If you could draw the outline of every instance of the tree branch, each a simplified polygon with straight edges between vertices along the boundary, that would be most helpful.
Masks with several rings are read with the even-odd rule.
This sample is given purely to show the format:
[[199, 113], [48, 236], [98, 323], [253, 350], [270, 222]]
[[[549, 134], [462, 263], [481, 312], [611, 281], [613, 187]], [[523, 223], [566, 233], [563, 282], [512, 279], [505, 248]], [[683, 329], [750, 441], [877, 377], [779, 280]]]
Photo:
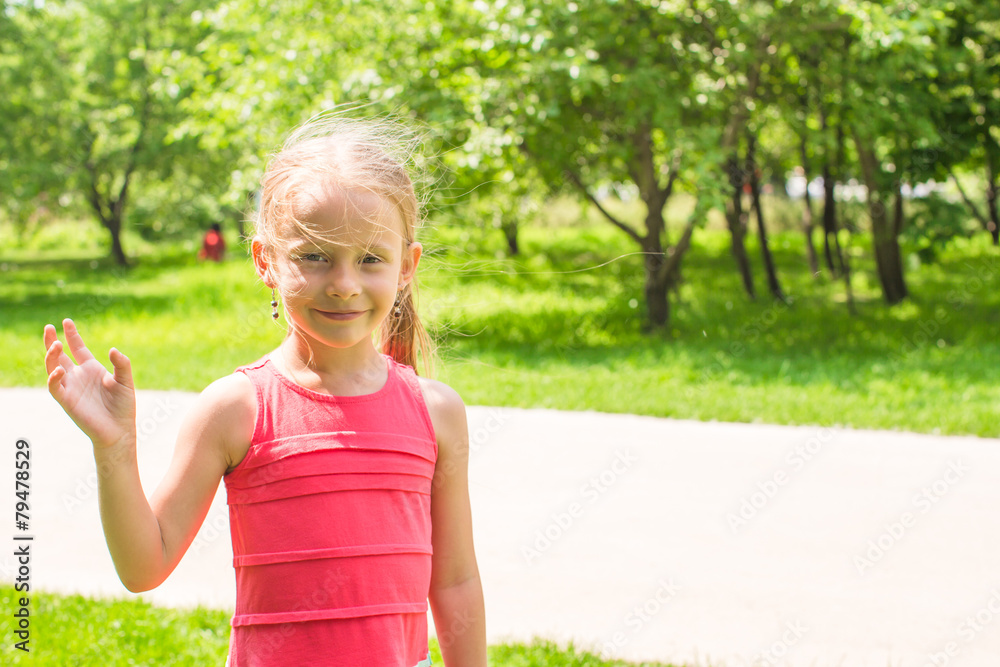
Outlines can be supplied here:
[[110, 211], [106, 211], [105, 203], [99, 191], [97, 182], [98, 178], [97, 172], [93, 163], [89, 160], [84, 164], [90, 176], [88, 186], [89, 184], [88, 200], [104, 226], [109, 226], [112, 216]]
[[757, 49], [760, 57], [756, 59], [747, 76], [747, 87], [739, 102], [735, 104], [733, 112], [723, 134], [722, 147], [727, 150], [733, 150], [738, 144], [740, 132], [749, 118], [750, 113], [747, 102], [755, 97], [760, 77], [764, 56], [770, 43], [770, 35], [763, 34], [758, 38]]
[[676, 156], [671, 165], [670, 172], [668, 176], [668, 181], [663, 189], [664, 197], [664, 204], [670, 198], [676, 180], [679, 173], [681, 158], [681, 156]]
[[[667, 250], [668, 255], [667, 260], [660, 265], [657, 276], [659, 280], [667, 280], [669, 276], [674, 275], [678, 267], [683, 256], [690, 247], [692, 235], [697, 222], [696, 216], [692, 215], [687, 224], [681, 237], [672, 247]], [[697, 212], [698, 207], [694, 208]]]
[[977, 207], [968, 196], [954, 172], [949, 164], [946, 168], [949, 175], [954, 182], [963, 200], [972, 214], [981, 224], [985, 230], [989, 231], [989, 223], [985, 216], [983, 216]]
[[140, 113], [138, 134], [130, 150], [123, 176], [123, 181], [117, 197], [111, 204], [112, 214], [120, 220], [126, 201], [131, 178], [136, 166], [137, 156], [143, 145], [143, 141], [148, 127], [151, 103], [150, 86], [146, 56], [149, 50], [149, 36], [148, 30], [143, 32], [143, 56], [142, 60], [143, 82], [142, 104]]
[[643, 241], [643, 237], [634, 229], [625, 223], [616, 218], [602, 206], [598, 200], [594, 197], [578, 175], [570, 169], [563, 170], [567, 176], [577, 187], [591, 203], [595, 205], [602, 214], [613, 224], [622, 230], [634, 240], [641, 245]]
[[89, 133], [89, 138], [86, 148], [86, 157], [84, 160], [84, 166], [89, 175], [87, 199], [104, 226], [108, 226], [111, 216], [111, 212], [106, 210], [104, 199], [101, 195], [98, 186], [98, 178], [97, 169], [93, 159], [93, 148], [95, 141], [95, 134]]

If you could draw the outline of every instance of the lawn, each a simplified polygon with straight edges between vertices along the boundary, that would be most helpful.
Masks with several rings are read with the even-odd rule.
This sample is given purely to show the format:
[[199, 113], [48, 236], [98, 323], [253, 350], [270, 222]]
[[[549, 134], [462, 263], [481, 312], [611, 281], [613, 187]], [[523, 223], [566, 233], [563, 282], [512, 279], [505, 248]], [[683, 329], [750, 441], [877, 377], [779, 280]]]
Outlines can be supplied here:
[[[633, 413], [691, 419], [796, 424], [832, 424], [953, 434], [1000, 435], [997, 407], [1000, 403], [1000, 253], [982, 239], [958, 240], [929, 265], [907, 252], [907, 280], [913, 298], [891, 309], [880, 300], [869, 247], [856, 238], [851, 246], [857, 314], [847, 312], [842, 283], [807, 273], [800, 235], [792, 232], [774, 233], [773, 249], [789, 304], [778, 303], [765, 294], [756, 246], [749, 247], [757, 272], [759, 298], [750, 301], [740, 288], [724, 231], [700, 229], [682, 268], [686, 280], [671, 300], [671, 324], [664, 330], [646, 332], [640, 258], [622, 235], [604, 224], [522, 230], [520, 257], [505, 257], [499, 232], [442, 227], [427, 230], [421, 270], [421, 310], [440, 347], [436, 376], [457, 388], [468, 403]], [[43, 386], [41, 326], [72, 315], [99, 356], [114, 344], [132, 357], [138, 388], [199, 390], [214, 379], [270, 351], [283, 337], [282, 325], [270, 320], [269, 293], [256, 281], [250, 263], [238, 248], [222, 265], [195, 263], [190, 243], [140, 248], [136, 267], [120, 271], [94, 249], [5, 250], [0, 262], [0, 386]], [[0, 650], [0, 663], [15, 665], [222, 665], [227, 647], [229, 614], [223, 611], [158, 609], [136, 600], [96, 601], [74, 596], [33, 594], [31, 657], [14, 650], [10, 640]], [[490, 647], [492, 665], [622, 666], [577, 649], [540, 641]], [[15, 607], [9, 587], [0, 596], [5, 614]]]
[[[104, 667], [147, 666], [154, 667], [185, 666], [224, 666], [229, 638], [229, 612], [205, 609], [181, 610], [155, 607], [139, 599], [95, 600], [76, 595], [60, 595], [33, 593], [30, 602], [31, 619], [29, 653], [14, 649], [13, 632], [6, 632], [6, 640], [0, 648], [0, 663], [7, 666], [70, 667], [97, 665]], [[663, 663], [630, 663], [602, 660], [593, 654], [541, 640], [528, 644], [502, 644], [489, 647], [490, 664], [496, 667], [670, 667]], [[8, 619], [18, 608], [18, 601], [9, 585], [0, 592], [0, 609]], [[436, 641], [431, 642], [433, 664], [441, 665], [442, 661]]]
[[[469, 404], [622, 412], [700, 420], [834, 425], [951, 434], [999, 435], [1000, 369], [1000, 254], [982, 238], [956, 241], [931, 264], [921, 264], [914, 253], [907, 253], [907, 280], [913, 298], [891, 309], [881, 301], [869, 248], [856, 236], [851, 247], [857, 315], [847, 312], [842, 282], [808, 274], [800, 233], [775, 232], [771, 244], [789, 304], [774, 301], [766, 292], [757, 249], [749, 238], [758, 287], [758, 299], [748, 300], [739, 284], [725, 231], [699, 230], [683, 265], [684, 283], [671, 299], [671, 323], [665, 330], [646, 333], [640, 257], [629, 240], [607, 224], [523, 229], [520, 257], [506, 258], [499, 231], [438, 226], [425, 231], [419, 306], [440, 346], [436, 377], [454, 386]], [[270, 319], [269, 294], [256, 280], [250, 263], [238, 247], [224, 264], [197, 264], [189, 247], [173, 245], [143, 251], [136, 267], [122, 272], [97, 253], [78, 252], [73, 258], [8, 250], [0, 262], [0, 386], [43, 386], [41, 326], [72, 315], [93, 350], [104, 359], [109, 346], [117, 346], [132, 358], [138, 388], [200, 390], [213, 380], [266, 353], [281, 340], [284, 330]]]

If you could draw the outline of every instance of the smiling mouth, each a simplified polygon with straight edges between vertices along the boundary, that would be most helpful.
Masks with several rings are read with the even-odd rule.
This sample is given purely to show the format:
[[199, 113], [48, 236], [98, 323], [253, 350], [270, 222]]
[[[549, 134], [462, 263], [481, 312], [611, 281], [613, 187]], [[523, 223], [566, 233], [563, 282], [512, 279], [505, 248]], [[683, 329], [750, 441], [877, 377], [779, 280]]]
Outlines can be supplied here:
[[360, 316], [366, 311], [327, 311], [317, 310], [316, 312], [328, 319], [339, 320], [349, 320]]

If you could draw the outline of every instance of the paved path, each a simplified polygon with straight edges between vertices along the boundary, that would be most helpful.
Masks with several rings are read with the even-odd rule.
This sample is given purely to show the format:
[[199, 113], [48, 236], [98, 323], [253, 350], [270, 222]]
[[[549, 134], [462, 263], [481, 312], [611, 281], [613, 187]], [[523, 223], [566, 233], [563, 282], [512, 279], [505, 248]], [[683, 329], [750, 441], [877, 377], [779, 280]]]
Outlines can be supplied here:
[[[714, 666], [997, 667], [1000, 653], [1000, 440], [935, 437], [902, 433], [692, 422], [623, 415], [470, 407], [471, 485], [477, 548], [487, 601], [490, 641], [541, 636], [591, 647], [617, 657]], [[91, 446], [43, 390], [0, 390], [0, 448], [12, 474], [15, 438], [29, 438], [32, 454], [33, 585], [40, 589], [114, 595], [127, 594], [116, 578], [100, 530]], [[164, 585], [143, 597], [162, 604], [231, 607], [235, 596], [223, 489], [219, 492], [205, 525], [178, 569]], [[165, 470], [180, 419], [198, 396], [179, 392], [143, 392], [139, 394], [140, 466], [149, 493]], [[12, 548], [0, 550], [0, 579], [13, 578]]]

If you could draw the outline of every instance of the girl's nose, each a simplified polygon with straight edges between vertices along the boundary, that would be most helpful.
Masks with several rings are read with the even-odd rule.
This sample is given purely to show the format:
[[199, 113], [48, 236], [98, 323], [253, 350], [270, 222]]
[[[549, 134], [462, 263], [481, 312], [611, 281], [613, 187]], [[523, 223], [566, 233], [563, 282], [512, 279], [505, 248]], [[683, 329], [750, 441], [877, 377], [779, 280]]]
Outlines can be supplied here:
[[356, 268], [349, 263], [343, 262], [332, 266], [329, 272], [326, 289], [328, 295], [345, 299], [357, 296], [360, 292], [360, 283], [358, 277]]

